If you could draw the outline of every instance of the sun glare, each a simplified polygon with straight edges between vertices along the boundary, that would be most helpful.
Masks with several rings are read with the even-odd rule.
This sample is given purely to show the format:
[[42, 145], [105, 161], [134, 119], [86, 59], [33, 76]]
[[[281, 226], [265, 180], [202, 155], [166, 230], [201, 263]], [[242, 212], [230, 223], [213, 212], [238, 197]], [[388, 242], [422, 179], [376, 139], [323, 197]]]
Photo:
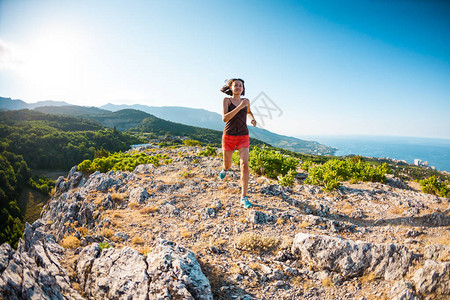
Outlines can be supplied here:
[[58, 91], [65, 91], [73, 89], [75, 87], [80, 87], [84, 79], [86, 60], [85, 62], [86, 45], [81, 37], [75, 33], [68, 30], [61, 30], [59, 31], [43, 32], [37, 35], [30, 42], [26, 49], [23, 49], [23, 63], [20, 67], [20, 73], [26, 80], [28, 84], [43, 89], [47, 89], [52, 94], [58, 95]]

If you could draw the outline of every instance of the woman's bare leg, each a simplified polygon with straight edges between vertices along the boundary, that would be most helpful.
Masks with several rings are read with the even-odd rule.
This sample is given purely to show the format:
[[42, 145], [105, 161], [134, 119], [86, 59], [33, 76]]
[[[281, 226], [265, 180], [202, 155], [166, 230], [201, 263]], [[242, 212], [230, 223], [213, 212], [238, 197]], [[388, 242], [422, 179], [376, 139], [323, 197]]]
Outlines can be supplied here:
[[248, 164], [249, 156], [249, 149], [247, 148], [242, 148], [240, 149], [239, 150], [240, 158], [241, 178], [242, 189], [241, 192], [241, 196], [247, 196], [248, 187], [249, 175], [249, 168]]
[[223, 154], [223, 169], [227, 171], [228, 170], [231, 168], [232, 160], [232, 156], [233, 152], [234, 151], [230, 150], [225, 151], [224, 149]]

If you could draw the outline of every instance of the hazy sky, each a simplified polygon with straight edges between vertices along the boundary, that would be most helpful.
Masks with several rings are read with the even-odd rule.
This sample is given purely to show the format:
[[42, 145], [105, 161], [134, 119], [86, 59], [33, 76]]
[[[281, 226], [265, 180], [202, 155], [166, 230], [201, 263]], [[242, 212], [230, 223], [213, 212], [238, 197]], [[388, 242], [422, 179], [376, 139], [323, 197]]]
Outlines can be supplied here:
[[[274, 132], [296, 136], [324, 134], [392, 135], [450, 138], [450, 1], [395, 0], [315, 1], [190, 1], [38, 0], [0, 0], [0, 96], [32, 102], [43, 100], [58, 100], [80, 105], [100, 106], [109, 102], [117, 104], [142, 104], [154, 106], [187, 106], [221, 113], [223, 95], [219, 90], [226, 78], [239, 77], [245, 79], [247, 96], [251, 101], [263, 127]], [[254, 100], [263, 91], [267, 97]]]

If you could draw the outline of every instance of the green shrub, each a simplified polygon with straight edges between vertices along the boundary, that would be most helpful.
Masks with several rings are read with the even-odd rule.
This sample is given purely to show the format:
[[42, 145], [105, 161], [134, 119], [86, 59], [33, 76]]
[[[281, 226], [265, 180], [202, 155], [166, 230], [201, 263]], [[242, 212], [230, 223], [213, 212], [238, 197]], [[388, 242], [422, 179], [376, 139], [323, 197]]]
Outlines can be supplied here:
[[55, 183], [55, 181], [51, 179], [35, 175], [29, 179], [28, 184], [31, 187], [49, 196], [51, 192], [54, 187]]
[[216, 149], [217, 151], [217, 149], [210, 146], [206, 146], [206, 149], [200, 152], [199, 155], [202, 156], [216, 156], [217, 154]]
[[349, 181], [354, 183], [360, 181], [385, 182], [385, 174], [391, 172], [387, 164], [385, 163], [380, 166], [374, 166], [357, 158], [350, 158], [345, 161], [334, 159], [328, 161], [322, 165], [310, 167], [308, 177], [304, 183], [324, 186], [325, 191], [329, 191], [339, 187], [342, 181]]
[[201, 142], [197, 140], [184, 140], [184, 145], [187, 146], [201, 146]]
[[166, 154], [164, 155], [159, 154], [154, 156], [150, 156], [144, 153], [131, 154], [119, 152], [117, 152], [107, 157], [96, 158], [92, 161], [88, 160], [84, 160], [83, 162], [78, 165], [78, 169], [83, 172], [91, 172], [99, 171], [103, 173], [107, 172], [111, 170], [118, 171], [116, 170], [127, 171], [133, 171], [135, 167], [141, 164], [153, 164], [155, 167], [160, 165], [160, 159], [167, 159], [168, 157]]
[[279, 175], [278, 177], [278, 181], [281, 186], [290, 187], [294, 185], [296, 172], [292, 169], [288, 171], [289, 172], [285, 175]]
[[191, 171], [184, 171], [180, 173], [180, 176], [184, 178], [188, 178], [192, 176], [192, 175]]
[[109, 151], [104, 149], [103, 146], [100, 149], [96, 150], [95, 150], [94, 154], [94, 158], [108, 157], [110, 154], [110, 152]]
[[106, 249], [111, 247], [113, 246], [106, 242], [102, 242], [98, 244], [99, 246], [100, 251], [103, 251], [101, 250]]
[[308, 171], [311, 166], [313, 166], [314, 162], [310, 160], [306, 160], [302, 162], [300, 166], [302, 170], [307, 171]]
[[450, 197], [450, 183], [449, 181], [445, 181], [443, 182], [438, 180], [438, 178], [434, 175], [430, 177], [419, 181], [420, 184], [422, 189], [422, 192], [436, 195], [442, 197]]
[[299, 162], [298, 159], [292, 157], [286, 156], [276, 151], [272, 150], [268, 150], [262, 149], [256, 146], [250, 151], [249, 160], [249, 166], [252, 171], [259, 175], [263, 175], [270, 178], [277, 178], [278, 175], [286, 175], [289, 170], [296, 170]]

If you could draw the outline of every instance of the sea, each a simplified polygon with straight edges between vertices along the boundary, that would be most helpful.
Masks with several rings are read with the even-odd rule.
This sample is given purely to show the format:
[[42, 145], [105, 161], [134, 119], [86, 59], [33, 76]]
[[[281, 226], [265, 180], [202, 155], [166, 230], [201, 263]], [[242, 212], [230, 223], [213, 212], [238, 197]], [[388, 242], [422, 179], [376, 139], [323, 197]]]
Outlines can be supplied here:
[[332, 136], [319, 135], [317, 136], [298, 136], [298, 138], [306, 140], [314, 140], [324, 145], [333, 147], [338, 149], [335, 154], [337, 156], [352, 154], [380, 158], [382, 157], [400, 160], [404, 160], [408, 163], [413, 164], [415, 159], [419, 159], [423, 162], [427, 161], [430, 167], [434, 166], [437, 170], [450, 172], [450, 139], [423, 138], [419, 137], [404, 137], [382, 136], [350, 136], [346, 135]]

